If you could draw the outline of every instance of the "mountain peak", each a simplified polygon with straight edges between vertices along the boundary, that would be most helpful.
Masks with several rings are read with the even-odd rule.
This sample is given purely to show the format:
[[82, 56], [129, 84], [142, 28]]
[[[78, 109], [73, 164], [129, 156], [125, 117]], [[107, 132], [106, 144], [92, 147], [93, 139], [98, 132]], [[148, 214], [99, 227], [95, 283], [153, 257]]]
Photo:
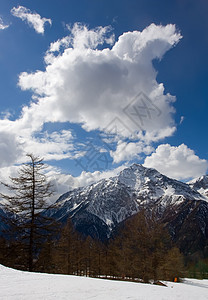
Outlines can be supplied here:
[[190, 187], [203, 195], [208, 199], [208, 175], [205, 175], [201, 176], [197, 178], [192, 180], [188, 183], [190, 186]]
[[68, 217], [84, 218], [83, 214], [86, 216], [92, 215], [102, 221], [104, 225], [111, 229], [117, 224], [136, 213], [143, 207], [150, 208], [156, 205], [162, 213], [167, 207], [180, 205], [184, 201], [205, 200], [205, 197], [200, 194], [189, 185], [167, 177], [163, 175], [154, 169], [147, 168], [139, 164], [134, 164], [131, 166], [126, 168], [117, 175], [108, 179], [103, 179], [88, 186], [73, 190], [61, 196], [57, 201], [59, 209], [57, 217], [60, 219], [66, 219]]

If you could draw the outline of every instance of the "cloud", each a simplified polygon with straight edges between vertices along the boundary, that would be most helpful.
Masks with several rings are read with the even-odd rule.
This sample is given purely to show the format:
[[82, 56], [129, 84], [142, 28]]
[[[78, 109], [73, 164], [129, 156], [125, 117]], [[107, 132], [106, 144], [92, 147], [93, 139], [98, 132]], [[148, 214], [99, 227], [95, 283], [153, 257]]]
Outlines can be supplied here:
[[26, 154], [31, 152], [39, 156], [44, 157], [45, 160], [59, 160], [69, 158], [73, 158], [77, 156], [77, 151], [74, 146], [73, 143], [74, 136], [70, 130], [66, 130], [54, 131], [48, 134], [47, 130], [42, 130], [43, 123], [38, 121], [39, 120], [34, 121], [33, 116], [29, 114], [29, 115], [23, 113], [21, 117], [15, 121], [12, 121], [5, 119], [0, 120], [0, 152], [1, 158], [0, 167], [13, 165], [15, 163], [20, 163], [25, 162]]
[[[157, 74], [152, 64], [152, 60], [156, 58], [161, 59], [165, 52], [172, 47], [180, 40], [181, 36], [176, 30], [174, 25], [158, 26], [152, 24], [141, 32], [137, 31], [124, 33], [112, 47], [114, 38], [109, 32], [109, 27], [100, 27], [89, 30], [85, 25], [75, 24], [72, 28], [69, 36], [51, 44], [45, 56], [46, 67], [45, 71], [37, 71], [33, 73], [24, 72], [20, 74], [19, 85], [22, 90], [33, 90], [37, 103], [29, 108], [28, 113], [32, 112], [38, 118], [46, 118], [52, 122], [69, 122], [82, 124], [83, 128], [88, 131], [97, 129], [104, 131], [116, 116], [122, 121], [125, 129], [121, 135], [130, 136], [133, 132], [144, 131], [159, 136], [161, 131], [169, 127], [174, 128], [173, 116], [174, 108], [172, 104], [175, 100], [173, 96], [164, 93], [163, 83], [158, 84], [156, 80]], [[139, 114], [133, 117], [132, 111], [137, 105], [140, 110]], [[111, 45], [99, 51], [99, 46], [108, 43]], [[47, 116], [43, 116], [43, 111], [48, 111]]]
[[181, 125], [184, 121], [185, 117], [183, 116], [181, 116], [180, 121], [179, 125], [180, 124]]
[[72, 153], [74, 149], [73, 142], [73, 138], [72, 134], [70, 130], [63, 130], [59, 132], [55, 131], [50, 134], [46, 131], [41, 135], [37, 137], [35, 137], [31, 136], [31, 138], [24, 140], [24, 152], [27, 153], [37, 153], [35, 154], [41, 157], [44, 157], [45, 160], [59, 160], [73, 157]]
[[2, 18], [0, 16], [0, 30], [3, 30], [9, 27], [9, 25], [5, 25], [3, 22]]
[[17, 8], [13, 7], [11, 10], [11, 14], [16, 17], [20, 18], [22, 21], [26, 21], [27, 22], [29, 26], [33, 27], [37, 33], [42, 34], [44, 34], [44, 27], [45, 23], [50, 23], [48, 24], [52, 25], [52, 23], [51, 19], [41, 18], [41, 16], [39, 14], [31, 12], [30, 10], [22, 6], [18, 6]]
[[[112, 170], [104, 171], [87, 172], [83, 171], [79, 176], [73, 176], [70, 174], [63, 174], [61, 170], [53, 166], [47, 165], [46, 172], [46, 176], [47, 180], [51, 182], [53, 187], [54, 195], [50, 198], [50, 202], [55, 202], [62, 194], [74, 189], [88, 185], [98, 181], [102, 179], [113, 177], [115, 176], [125, 168], [129, 165], [126, 164]], [[18, 177], [19, 166], [12, 166], [8, 167], [4, 167], [0, 168], [0, 182], [10, 183], [10, 177]], [[8, 190], [1, 184], [1, 193], [8, 193]]]
[[[5, 118], [0, 121], [1, 132], [6, 134], [12, 132], [18, 155], [14, 154], [14, 159], [5, 161], [18, 162], [23, 161], [26, 152], [35, 151], [36, 155], [42, 156], [46, 159], [57, 159], [78, 157], [84, 153], [79, 153], [79, 149], [74, 147], [74, 139], [67, 139], [63, 132], [58, 132], [51, 136], [44, 130], [44, 124], [49, 122], [53, 123], [58, 122], [78, 123], [87, 131], [99, 130], [107, 136], [114, 136], [114, 141], [117, 145], [115, 150], [110, 153], [115, 162], [131, 159], [138, 156], [141, 151], [149, 154], [152, 142], [158, 141], [173, 134], [176, 129], [173, 115], [175, 110], [173, 104], [175, 97], [165, 93], [163, 84], [156, 81], [157, 74], [151, 61], [156, 58], [161, 59], [167, 50], [176, 45], [181, 38], [174, 25], [160, 26], [152, 24], [142, 31], [127, 32], [121, 35], [116, 42], [110, 26], [89, 29], [86, 25], [77, 23], [71, 27], [68, 35], [50, 44], [44, 58], [46, 66], [44, 71], [37, 70], [32, 73], [24, 72], [20, 74], [18, 84], [22, 90], [32, 90], [33, 96], [30, 104], [23, 107], [20, 118], [14, 121]], [[37, 24], [42, 24], [40, 31], [44, 30], [44, 20], [29, 12], [24, 7], [12, 8], [13, 13], [20, 15], [22, 11], [31, 16], [30, 20], [37, 17]], [[130, 143], [125, 140], [132, 138]], [[57, 144], [57, 138], [62, 140]], [[126, 145], [126, 150], [120, 151]]]
[[126, 143], [128, 142], [119, 141], [117, 145], [117, 147], [115, 151], [110, 151], [110, 154], [113, 159], [114, 164], [115, 163], [119, 163], [122, 161], [130, 161], [136, 158], [140, 158], [139, 154], [144, 153], [147, 155], [151, 153], [151, 152], [155, 149], [148, 145], [145, 145], [142, 141], [138, 142], [132, 142]]
[[194, 152], [194, 151], [188, 148], [184, 143], [177, 147], [171, 146], [168, 144], [163, 144], [158, 146], [154, 153], [149, 156], [145, 158], [144, 165], [145, 167], [154, 168], [160, 172], [172, 178], [180, 180], [186, 180], [200, 176], [205, 174], [208, 168], [208, 161], [204, 159], [200, 159]]
[[60, 170], [53, 167], [52, 166], [47, 175], [48, 178], [53, 184], [55, 192], [56, 192], [53, 198], [54, 202], [61, 195], [66, 192], [76, 188], [88, 185], [98, 181], [102, 179], [109, 178], [115, 176], [125, 168], [127, 167], [126, 163], [125, 165], [119, 166], [119, 167], [112, 170], [103, 171], [87, 172], [83, 171], [79, 176], [75, 177], [69, 174], [62, 174]]
[[15, 163], [21, 153], [21, 148], [19, 144], [19, 142], [15, 134], [11, 132], [5, 132], [0, 130], [0, 156], [1, 158], [0, 163], [0, 167], [5, 167]]

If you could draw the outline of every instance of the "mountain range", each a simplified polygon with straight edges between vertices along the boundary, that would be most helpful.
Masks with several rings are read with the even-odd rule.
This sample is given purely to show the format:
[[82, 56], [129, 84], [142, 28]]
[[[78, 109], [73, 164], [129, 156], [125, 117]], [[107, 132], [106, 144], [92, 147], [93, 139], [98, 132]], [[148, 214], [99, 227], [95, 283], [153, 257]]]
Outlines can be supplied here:
[[64, 223], [70, 218], [77, 230], [84, 234], [103, 241], [109, 238], [114, 230], [124, 221], [143, 209], [150, 214], [154, 213], [158, 221], [162, 222], [168, 230], [173, 240], [185, 255], [198, 252], [204, 256], [208, 256], [208, 175], [203, 176], [188, 183], [184, 183], [167, 177], [163, 175], [154, 169], [148, 168], [138, 164], [134, 164], [120, 172], [117, 176], [102, 180], [87, 186], [75, 189], [64, 194], [56, 201], [56, 207], [50, 210], [48, 214], [59, 221]]

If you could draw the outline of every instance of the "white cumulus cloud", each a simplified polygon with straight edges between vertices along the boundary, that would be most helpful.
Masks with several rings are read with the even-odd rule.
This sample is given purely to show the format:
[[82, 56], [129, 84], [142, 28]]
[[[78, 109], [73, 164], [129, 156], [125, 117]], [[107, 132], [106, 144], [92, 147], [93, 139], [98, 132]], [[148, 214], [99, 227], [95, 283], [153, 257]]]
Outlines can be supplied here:
[[[161, 58], [167, 50], [174, 46], [180, 40], [181, 35], [177, 33], [174, 25], [158, 26], [152, 24], [141, 32], [137, 31], [124, 33], [113, 46], [98, 50], [99, 45], [110, 43], [111, 46], [114, 38], [109, 32], [109, 27], [101, 27], [89, 30], [85, 25], [75, 24], [69, 36], [52, 44], [46, 54], [45, 59], [47, 64], [45, 71], [37, 71], [33, 73], [22, 72], [19, 78], [19, 86], [24, 90], [32, 90], [38, 102], [30, 107], [28, 113], [32, 112], [38, 118], [46, 118], [53, 122], [61, 121], [79, 123], [88, 131], [98, 129], [105, 130], [115, 117], [119, 118], [123, 123], [126, 130], [122, 132], [127, 136], [136, 131], [154, 132], [154, 136], [160, 135], [160, 131], [169, 127], [174, 128], [173, 116], [174, 108], [172, 104], [175, 100], [173, 96], [164, 93], [163, 83], [157, 83], [156, 78], [157, 74], [152, 64], [154, 58]], [[65, 46], [65, 50], [55, 53]], [[47, 111], [47, 116], [43, 116], [43, 111]], [[138, 112], [135, 116], [135, 106]]]
[[[110, 153], [115, 162], [134, 159], [142, 152], [148, 154], [152, 151], [151, 142], [157, 141], [173, 134], [176, 129], [173, 115], [175, 110], [173, 104], [175, 97], [165, 93], [163, 84], [156, 81], [157, 73], [152, 63], [155, 58], [161, 59], [167, 50], [176, 45], [182, 37], [176, 30], [175, 25], [164, 26], [152, 24], [142, 31], [127, 32], [121, 35], [116, 42], [109, 26], [90, 29], [85, 25], [78, 23], [71, 27], [68, 35], [50, 44], [44, 58], [46, 66], [44, 71], [37, 70], [32, 73], [22, 72], [19, 77], [19, 85], [22, 90], [33, 90], [33, 95], [31, 103], [23, 107], [20, 118], [14, 121], [5, 118], [0, 121], [1, 134], [13, 133], [12, 137], [19, 147], [13, 147], [18, 150], [18, 155], [14, 154], [14, 159], [4, 160], [12, 163], [19, 157], [18, 162], [22, 161], [26, 152], [33, 152], [48, 159], [57, 159], [79, 157], [79, 151], [73, 147], [73, 142], [63, 132], [55, 133], [51, 137], [42, 131], [45, 123], [66, 122], [80, 124], [86, 131], [99, 130], [107, 134], [115, 127], [118, 138], [116, 139], [117, 147], [115, 151]], [[44, 20], [22, 7], [11, 9], [14, 14], [23, 15], [26, 21], [36, 19], [39, 32], [44, 32]], [[126, 144], [125, 137], [131, 137], [131, 142]], [[124, 146], [128, 147], [123, 151]], [[25, 17], [30, 15], [30, 19]]]
[[110, 154], [113, 159], [114, 164], [115, 163], [119, 163], [122, 161], [130, 161], [136, 158], [139, 158], [139, 154], [141, 153], [145, 153], [147, 155], [151, 153], [154, 149], [154, 148], [149, 145], [146, 145], [142, 142], [132, 142], [126, 143], [128, 142], [119, 141], [117, 145], [117, 147], [115, 151], [110, 151]]
[[193, 150], [189, 148], [184, 144], [182, 144], [177, 147], [171, 146], [168, 144], [163, 144], [158, 146], [154, 153], [149, 156], [145, 158], [144, 165], [145, 167], [154, 168], [165, 175], [179, 180], [185, 180], [197, 177], [205, 174], [208, 168], [208, 163], [206, 159], [201, 159], [195, 154]]
[[30, 26], [34, 28], [36, 32], [40, 34], [44, 34], [44, 27], [45, 23], [50, 23], [48, 24], [52, 25], [52, 23], [51, 19], [43, 18], [38, 14], [35, 12], [31, 12], [31, 10], [27, 8], [22, 6], [18, 6], [17, 8], [13, 7], [11, 10], [11, 14], [16, 17], [20, 18], [22, 21], [26, 21], [29, 25]]

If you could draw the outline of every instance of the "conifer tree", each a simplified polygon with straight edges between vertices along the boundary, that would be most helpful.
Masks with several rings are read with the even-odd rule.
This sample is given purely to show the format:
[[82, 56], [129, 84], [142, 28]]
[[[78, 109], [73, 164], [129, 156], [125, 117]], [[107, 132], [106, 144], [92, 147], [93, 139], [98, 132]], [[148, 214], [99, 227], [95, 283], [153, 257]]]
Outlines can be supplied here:
[[160, 267], [161, 277], [163, 279], [167, 280], [174, 281], [175, 278], [177, 278], [177, 282], [179, 278], [183, 276], [184, 268], [183, 256], [182, 255], [177, 247], [174, 247], [170, 249], [164, 257], [163, 261]]
[[34, 271], [34, 262], [37, 254], [46, 237], [55, 229], [55, 224], [52, 219], [46, 216], [47, 215], [42, 212], [52, 207], [47, 202], [47, 201], [53, 193], [52, 187], [51, 183], [47, 181], [44, 171], [46, 167], [43, 162], [42, 158], [37, 157], [32, 154], [26, 154], [30, 161], [22, 165], [19, 170], [17, 177], [10, 177], [11, 183], [9, 184], [1, 183], [9, 190], [9, 194], [0, 194], [0, 195], [5, 201], [5, 205], [4, 209], [6, 213], [7, 217], [4, 221], [6, 222], [8, 230], [4, 233], [9, 237], [10, 242], [19, 246], [17, 258], [21, 261], [24, 267], [30, 271]]

